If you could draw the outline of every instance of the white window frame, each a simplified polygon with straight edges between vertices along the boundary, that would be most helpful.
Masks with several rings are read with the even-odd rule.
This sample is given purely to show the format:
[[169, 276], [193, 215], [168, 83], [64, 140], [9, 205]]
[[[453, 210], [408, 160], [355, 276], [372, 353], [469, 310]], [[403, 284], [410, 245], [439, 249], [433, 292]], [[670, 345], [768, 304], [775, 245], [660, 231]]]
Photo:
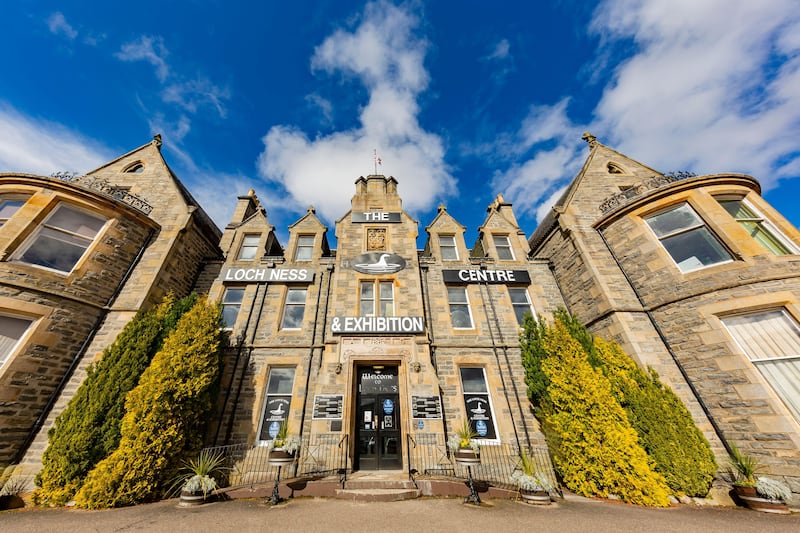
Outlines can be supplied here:
[[[515, 260], [515, 256], [512, 245], [510, 239], [508, 235], [492, 235], [495, 248], [497, 255], [498, 260], [505, 261], [511, 261]], [[507, 250], [509, 257], [501, 257], [501, 250]]]
[[[94, 243], [102, 234], [109, 223], [109, 219], [92, 212], [67, 203], [58, 203], [36, 229], [12, 255], [12, 260], [59, 273], [68, 274], [74, 270], [82, 261]], [[81, 241], [86, 244], [81, 254], [71, 266], [69, 270], [61, 270], [57, 268], [26, 261], [23, 258], [28, 251], [32, 249], [38, 243], [41, 235], [48, 230], [48, 237], [56, 240], [66, 237], [73, 240], [69, 244], [78, 247], [82, 245], [74, 241]], [[48, 223], [63, 209], [79, 213], [103, 222], [91, 238]]]
[[[498, 420], [495, 413], [491, 391], [490, 391], [485, 367], [480, 365], [463, 364], [458, 366], [459, 383], [461, 388], [461, 395], [467, 419], [470, 420], [470, 413], [467, 405], [466, 396], [473, 394], [486, 395], [487, 400], [492, 423], [495, 434], [495, 438], [488, 438], [476, 437], [476, 440], [480, 440], [484, 444], [500, 444], [500, 434], [497, 426]], [[485, 388], [485, 392], [466, 392], [464, 389], [464, 383], [462, 373], [462, 369], [480, 369], [483, 376], [483, 383]]]
[[800, 324], [784, 307], [779, 307], [725, 317], [721, 317], [721, 321], [741, 351], [755, 367], [798, 422], [800, 422]]
[[[286, 296], [281, 321], [281, 330], [296, 331], [302, 329], [302, 325], [305, 317], [305, 310], [308, 293], [307, 287], [287, 287]], [[299, 327], [287, 327], [286, 322], [290, 309], [294, 309], [296, 308], [302, 308], [302, 314]], [[292, 302], [292, 294], [301, 292], [303, 293], [302, 301]]]
[[[463, 286], [457, 286], [453, 287], [449, 286], [447, 288], [449, 310], [451, 322], [453, 329], [462, 330], [470, 330], [475, 329], [475, 325], [471, 309], [467, 287]], [[466, 308], [467, 316], [469, 320], [469, 326], [456, 326], [453, 317], [454, 312]], [[463, 301], [453, 299], [453, 295], [463, 295]]]
[[244, 261], [251, 261], [255, 260], [261, 238], [261, 234], [245, 234], [242, 239], [242, 240], [237, 259]]
[[[290, 413], [288, 406], [291, 402], [294, 390], [297, 374], [295, 366], [273, 366], [269, 368], [267, 376], [266, 385], [264, 391], [264, 399], [259, 422], [258, 431], [256, 435], [256, 441], [259, 446], [266, 445], [273, 439], [262, 439], [262, 432], [270, 430], [264, 427], [266, 420], [267, 410], [270, 404], [270, 399], [276, 399], [282, 402], [287, 399], [288, 402], [285, 413], [270, 413], [272, 419], [268, 422], [281, 422], [288, 419]], [[291, 390], [288, 392], [278, 390], [270, 392], [270, 386], [272, 385], [273, 371], [281, 371], [292, 370], [291, 385]], [[282, 408], [273, 410], [279, 412]], [[278, 386], [277, 380], [275, 385]]]
[[[241, 287], [227, 287], [224, 292], [221, 304], [222, 308], [223, 330], [229, 331], [234, 328], [239, 315], [244, 298], [245, 288]], [[233, 322], [228, 323], [225, 317], [230, 312], [229, 309], [236, 309], [236, 313], [233, 317]], [[230, 298], [237, 294], [241, 295], [239, 299]]]
[[[507, 286], [507, 288], [513, 311], [519, 325], [522, 326], [523, 322], [524, 312], [522, 317], [517, 314], [517, 308], [526, 307], [525, 312], [530, 312], [533, 317], [536, 318], [536, 313], [531, 301], [531, 299], [527, 288], [523, 287], [517, 287]], [[523, 294], [526, 302], [515, 302], [512, 294]]]
[[[740, 225], [743, 229], [749, 233], [752, 238], [768, 251], [776, 255], [789, 255], [800, 254], [800, 248], [783, 234], [778, 228], [749, 202], [745, 198], [739, 197], [731, 197], [721, 196], [715, 198], [720, 204]], [[757, 228], [785, 249], [784, 253], [777, 253], [766, 246], [755, 237], [752, 231], [746, 227], [746, 223], [751, 223], [755, 224]], [[736, 217], [726, 208], [724, 203], [739, 202], [744, 209], [750, 212], [751, 217]]]
[[[359, 316], [385, 316], [390, 317], [395, 315], [394, 288], [394, 282], [390, 280], [361, 280], [359, 284]], [[372, 287], [372, 298], [364, 298], [364, 289], [368, 287]], [[388, 297], [384, 292], [382, 289], [388, 289]]]
[[309, 261], [313, 260], [316, 236], [314, 235], [298, 235], [295, 253], [295, 261]]
[[[644, 219], [653, 234], [682, 273], [687, 273], [731, 262], [733, 261], [731, 253], [719, 238], [711, 229], [704, 220], [688, 202], [682, 202], [644, 217]], [[727, 258], [712, 263], [704, 264], [695, 256], [685, 259], [679, 263], [674, 256], [665, 242], [672, 238], [690, 234], [695, 232], [700, 236], [705, 232], [707, 243], [714, 242], [719, 248], [715, 250], [724, 254]], [[651, 221], [670, 212], [685, 208], [695, 219], [694, 223], [660, 235]]]
[[7, 318], [20, 321], [28, 322], [28, 324], [19, 336], [15, 339], [11, 337], [0, 336], [0, 370], [9, 361], [19, 348], [25, 341], [34, 327], [38, 319], [31, 317], [3, 311], [0, 314], [0, 320]]
[[[459, 255], [455, 235], [438, 235], [441, 258], [444, 261], [459, 261]], [[445, 250], [451, 251], [453, 257], [446, 257]], [[451, 241], [448, 243], [445, 241], [447, 240]]]

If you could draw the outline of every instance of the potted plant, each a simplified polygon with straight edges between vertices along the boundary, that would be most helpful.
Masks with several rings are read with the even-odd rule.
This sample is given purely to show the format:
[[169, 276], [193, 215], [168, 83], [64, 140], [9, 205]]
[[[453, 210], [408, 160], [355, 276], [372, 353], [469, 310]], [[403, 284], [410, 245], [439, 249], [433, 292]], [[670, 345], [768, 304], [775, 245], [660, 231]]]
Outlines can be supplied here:
[[288, 425], [286, 420], [284, 420], [274, 438], [268, 444], [268, 463], [272, 466], [284, 466], [290, 464], [294, 461], [296, 453], [299, 449], [301, 444], [299, 437], [288, 435]]
[[465, 419], [459, 429], [448, 440], [448, 448], [453, 452], [456, 463], [467, 465], [479, 464], [481, 462], [480, 455], [480, 443], [474, 438], [478, 435], [472, 428], [468, 420]]
[[5, 510], [21, 508], [25, 505], [21, 496], [25, 491], [27, 487], [27, 481], [25, 477], [17, 474], [13, 474], [5, 479], [0, 479], [0, 511]]
[[528, 503], [540, 505], [546, 505], [551, 503], [550, 493], [555, 491], [555, 487], [551, 481], [541, 472], [539, 472], [532, 458], [528, 455], [526, 451], [522, 450], [520, 454], [518, 466], [511, 475], [511, 479], [518, 487], [522, 500]]
[[756, 458], [740, 451], [735, 446], [731, 446], [729, 473], [733, 483], [733, 495], [737, 503], [751, 509], [765, 512], [785, 514], [789, 512], [786, 502], [791, 497], [791, 491], [785, 484], [780, 481], [758, 475], [763, 468]]
[[222, 453], [213, 453], [209, 450], [202, 450], [196, 458], [186, 461], [173, 485], [180, 488], [180, 506], [192, 506], [201, 504], [211, 499], [219, 487], [212, 474], [224, 472], [223, 464], [225, 459]]

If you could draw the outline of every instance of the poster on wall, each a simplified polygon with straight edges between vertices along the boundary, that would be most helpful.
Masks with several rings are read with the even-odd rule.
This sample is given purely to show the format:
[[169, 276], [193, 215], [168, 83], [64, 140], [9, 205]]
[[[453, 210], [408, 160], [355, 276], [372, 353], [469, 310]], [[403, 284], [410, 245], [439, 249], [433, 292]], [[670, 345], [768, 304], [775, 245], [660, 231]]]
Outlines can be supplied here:
[[486, 439], [496, 439], [495, 427], [487, 394], [467, 394], [464, 396], [466, 409], [470, 423], [473, 429], [477, 434], [479, 438]]
[[272, 440], [279, 430], [282, 423], [287, 420], [288, 416], [291, 399], [291, 395], [269, 395], [267, 398], [262, 424], [259, 436], [259, 440], [263, 441]]

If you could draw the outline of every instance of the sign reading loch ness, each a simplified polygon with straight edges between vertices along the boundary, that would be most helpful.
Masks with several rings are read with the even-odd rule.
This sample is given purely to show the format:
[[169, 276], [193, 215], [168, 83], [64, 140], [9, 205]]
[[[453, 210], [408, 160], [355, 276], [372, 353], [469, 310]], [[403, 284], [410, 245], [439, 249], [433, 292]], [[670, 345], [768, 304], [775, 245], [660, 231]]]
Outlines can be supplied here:
[[506, 270], [463, 269], [459, 270], [442, 270], [444, 284], [467, 284], [476, 283], [499, 284], [529, 284], [531, 280], [528, 271], [522, 270]]
[[232, 268], [225, 271], [223, 278], [223, 282], [268, 282], [277, 283], [300, 282], [312, 282], [314, 278], [314, 271], [309, 269], [289, 269], [267, 268]]

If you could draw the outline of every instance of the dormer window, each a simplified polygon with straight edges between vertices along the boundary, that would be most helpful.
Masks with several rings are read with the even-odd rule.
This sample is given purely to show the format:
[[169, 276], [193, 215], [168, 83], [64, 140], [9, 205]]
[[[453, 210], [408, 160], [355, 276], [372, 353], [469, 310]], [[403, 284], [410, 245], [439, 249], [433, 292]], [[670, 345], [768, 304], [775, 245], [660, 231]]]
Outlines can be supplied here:
[[298, 236], [295, 258], [296, 261], [308, 261], [312, 260], [315, 240], [315, 236], [311, 235]]
[[439, 235], [439, 241], [440, 251], [442, 260], [459, 260], [456, 243], [455, 236], [451, 235]]
[[256, 256], [261, 235], [259, 234], [248, 234], [243, 237], [238, 259], [241, 260], [253, 260]]
[[624, 171], [620, 166], [615, 163], [611, 162], [610, 161], [607, 165], [607, 170], [609, 174], [622, 174], [626, 173]]
[[138, 161], [137, 161], [123, 170], [123, 172], [128, 173], [142, 173], [144, 169], [144, 166], [142, 162]]
[[494, 235], [493, 238], [495, 247], [497, 251], [497, 256], [499, 260], [513, 260], [515, 259], [509, 238], [507, 235]]

